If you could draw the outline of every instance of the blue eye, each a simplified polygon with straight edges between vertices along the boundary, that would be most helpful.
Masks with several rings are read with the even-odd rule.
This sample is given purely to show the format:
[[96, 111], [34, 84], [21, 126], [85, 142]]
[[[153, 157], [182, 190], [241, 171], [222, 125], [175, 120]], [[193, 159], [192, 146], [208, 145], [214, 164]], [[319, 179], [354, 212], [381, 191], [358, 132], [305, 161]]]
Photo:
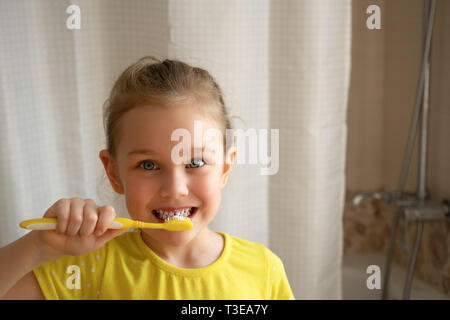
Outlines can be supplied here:
[[[198, 164], [194, 164], [194, 168], [196, 168], [203, 167], [205, 163], [203, 160], [204, 159], [193, 159], [191, 162], [191, 164], [195, 162], [196, 163]], [[203, 163], [203, 165], [198, 165], [199, 161], [201, 163]]]
[[[139, 167], [147, 171], [153, 171], [158, 167], [150, 160], [144, 160], [139, 163]], [[192, 168], [198, 168], [202, 167], [206, 164], [204, 160], [202, 159], [193, 159], [190, 164], [186, 165], [189, 166]]]
[[[149, 160], [145, 160], [139, 163], [139, 167], [143, 168], [143, 169], [148, 171], [152, 171], [152, 168], [156, 167], [155, 166], [153, 162]], [[144, 166], [141, 165], [144, 164]], [[149, 164], [151, 165], [148, 165]]]

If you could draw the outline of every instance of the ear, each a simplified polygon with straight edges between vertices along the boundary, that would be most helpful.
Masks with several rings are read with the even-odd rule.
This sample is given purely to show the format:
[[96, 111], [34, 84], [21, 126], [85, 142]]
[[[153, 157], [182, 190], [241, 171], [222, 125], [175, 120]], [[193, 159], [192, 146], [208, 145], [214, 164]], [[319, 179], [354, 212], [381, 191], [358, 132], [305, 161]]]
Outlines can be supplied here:
[[231, 146], [228, 150], [225, 158], [226, 160], [224, 164], [223, 170], [220, 181], [221, 183], [221, 189], [223, 189], [226, 185], [236, 156], [237, 152], [237, 147], [235, 146]]
[[124, 189], [120, 181], [120, 178], [118, 172], [117, 167], [114, 160], [111, 156], [108, 150], [104, 149], [106, 150], [101, 150], [99, 154], [100, 159], [102, 162], [106, 172], [109, 180], [113, 188], [116, 192], [120, 194], [124, 194]]

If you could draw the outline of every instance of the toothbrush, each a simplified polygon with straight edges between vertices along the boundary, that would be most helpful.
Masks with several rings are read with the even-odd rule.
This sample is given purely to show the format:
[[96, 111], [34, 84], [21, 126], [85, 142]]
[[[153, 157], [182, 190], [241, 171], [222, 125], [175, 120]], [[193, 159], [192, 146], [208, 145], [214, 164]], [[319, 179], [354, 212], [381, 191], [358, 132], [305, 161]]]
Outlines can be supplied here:
[[[185, 231], [193, 228], [193, 222], [187, 217], [176, 216], [165, 219], [165, 223], [149, 223], [120, 217], [116, 217], [113, 221], [109, 227], [109, 229], [117, 229], [140, 228], [163, 229], [170, 231]], [[32, 219], [23, 221], [18, 225], [22, 228], [32, 230], [55, 230], [56, 228], [57, 218], [39, 218], [37, 219]]]

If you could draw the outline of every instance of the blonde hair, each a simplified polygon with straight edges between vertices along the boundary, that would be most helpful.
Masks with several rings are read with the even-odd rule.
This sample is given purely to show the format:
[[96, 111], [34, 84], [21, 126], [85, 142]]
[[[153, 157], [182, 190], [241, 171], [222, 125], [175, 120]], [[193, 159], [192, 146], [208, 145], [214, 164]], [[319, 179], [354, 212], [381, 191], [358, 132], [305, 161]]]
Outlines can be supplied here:
[[231, 124], [224, 101], [222, 90], [214, 79], [206, 70], [192, 66], [180, 61], [168, 59], [161, 61], [150, 55], [142, 58], [124, 70], [115, 83], [108, 98], [103, 105], [103, 122], [106, 139], [106, 147], [112, 157], [116, 159], [116, 147], [120, 138], [119, 131], [120, 118], [128, 111], [140, 105], [156, 103], [162, 105], [184, 101], [190, 98], [196, 99], [199, 103], [200, 110], [206, 115], [217, 121], [221, 128], [224, 139], [224, 150], [225, 146], [226, 129], [233, 129]]

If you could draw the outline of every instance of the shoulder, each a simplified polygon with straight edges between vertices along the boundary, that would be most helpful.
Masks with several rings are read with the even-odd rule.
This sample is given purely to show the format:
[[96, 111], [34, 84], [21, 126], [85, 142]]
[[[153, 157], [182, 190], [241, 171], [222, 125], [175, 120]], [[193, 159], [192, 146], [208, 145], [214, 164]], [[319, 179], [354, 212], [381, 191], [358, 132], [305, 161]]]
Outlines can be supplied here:
[[102, 247], [85, 254], [77, 256], [72, 256], [68, 255], [64, 256], [52, 261], [50, 261], [40, 267], [46, 269], [53, 273], [58, 269], [61, 273], [66, 272], [68, 267], [72, 267], [73, 265], [78, 266], [82, 269], [87, 268], [93, 269], [95, 263], [96, 266], [106, 263], [106, 257], [110, 255], [111, 251], [121, 251], [126, 250], [129, 244], [133, 240], [136, 235], [131, 232], [125, 232], [117, 237], [110, 240]]
[[231, 255], [239, 260], [248, 262], [253, 261], [259, 265], [260, 267], [262, 262], [267, 265], [282, 265], [281, 260], [278, 255], [264, 245], [260, 243], [255, 242], [238, 237], [227, 234], [225, 234], [230, 242], [230, 247]]
[[131, 231], [127, 231], [107, 242], [105, 246], [108, 250], [114, 249], [123, 250], [130, 250], [130, 248], [136, 247], [135, 243], [138, 241], [138, 237], [140, 237], [139, 229], [132, 229]]
[[[102, 280], [108, 263], [120, 262], [124, 255], [134, 251], [130, 247], [135, 249], [137, 245], [129, 246], [136, 238], [136, 233], [127, 231], [106, 243], [103, 247], [80, 256], [73, 256], [67, 255], [46, 263], [32, 270], [46, 299], [96, 299], [98, 295], [98, 291], [102, 284]], [[77, 290], [82, 287], [84, 290]]]

